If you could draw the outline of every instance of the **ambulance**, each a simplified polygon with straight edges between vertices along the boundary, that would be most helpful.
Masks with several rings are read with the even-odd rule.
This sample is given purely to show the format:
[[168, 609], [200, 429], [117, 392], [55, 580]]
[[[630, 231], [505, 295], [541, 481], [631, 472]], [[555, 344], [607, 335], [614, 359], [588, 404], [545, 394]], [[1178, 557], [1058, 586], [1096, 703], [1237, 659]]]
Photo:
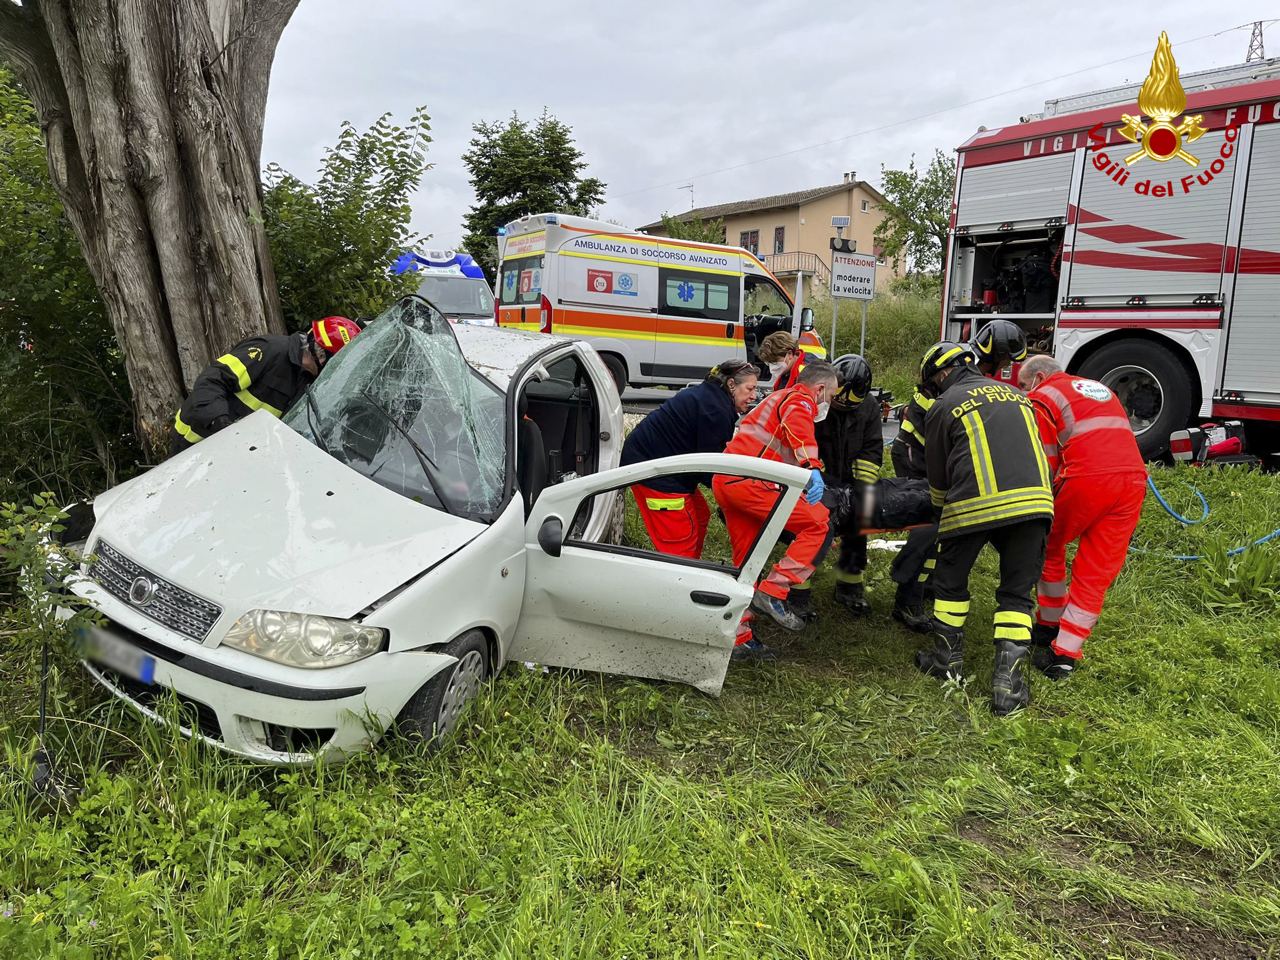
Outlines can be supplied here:
[[736, 247], [654, 237], [596, 220], [560, 214], [535, 214], [511, 222], [499, 236], [497, 325], [507, 328], [572, 336], [590, 342], [606, 364], [620, 391], [628, 385], [681, 385], [703, 378], [711, 366], [728, 359], [754, 359], [759, 343], [769, 334], [782, 329], [798, 337], [805, 352], [825, 357], [825, 349], [814, 331], [812, 309], [797, 309], [788, 293], [754, 254]]

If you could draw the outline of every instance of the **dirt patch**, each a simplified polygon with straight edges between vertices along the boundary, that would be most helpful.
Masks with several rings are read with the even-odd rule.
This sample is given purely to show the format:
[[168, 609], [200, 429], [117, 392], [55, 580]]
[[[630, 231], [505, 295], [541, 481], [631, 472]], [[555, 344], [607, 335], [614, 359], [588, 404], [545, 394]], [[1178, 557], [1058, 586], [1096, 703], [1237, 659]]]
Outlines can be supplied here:
[[1075, 900], [1067, 901], [1041, 902], [1032, 908], [1042, 922], [1071, 931], [1099, 949], [1098, 956], [1102, 957], [1112, 952], [1118, 942], [1157, 948], [1191, 960], [1265, 960], [1279, 956], [1275, 949], [1180, 918], [1160, 917], [1115, 901], [1104, 904]]
[[974, 816], [965, 816], [958, 821], [956, 827], [957, 834], [961, 839], [978, 844], [996, 853], [1005, 854], [1015, 849], [999, 831], [998, 825], [986, 819]]

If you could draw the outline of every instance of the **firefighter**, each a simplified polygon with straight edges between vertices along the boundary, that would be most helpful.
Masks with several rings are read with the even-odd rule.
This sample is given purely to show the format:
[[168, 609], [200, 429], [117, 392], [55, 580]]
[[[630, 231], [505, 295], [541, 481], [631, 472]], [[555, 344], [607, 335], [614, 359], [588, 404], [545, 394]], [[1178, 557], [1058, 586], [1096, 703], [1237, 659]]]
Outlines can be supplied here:
[[992, 708], [1000, 716], [1024, 707], [1030, 699], [1024, 668], [1031, 637], [1033, 603], [1031, 595], [1040, 574], [1053, 508], [1049, 471], [1030, 401], [1014, 387], [984, 378], [967, 346], [947, 342], [929, 350], [922, 365], [921, 382], [938, 393], [925, 424], [925, 452], [930, 493], [939, 518], [939, 548], [934, 573], [933, 646], [916, 654], [916, 665], [931, 676], [960, 678], [963, 668], [963, 631], [970, 604], [968, 585], [969, 573], [983, 546], [990, 542], [999, 554], [999, 583], [993, 629], [996, 648]]
[[253, 337], [239, 343], [204, 369], [197, 378], [187, 398], [175, 416], [171, 438], [171, 455], [186, 449], [260, 408], [279, 418], [315, 378], [328, 360], [360, 332], [361, 327], [346, 318], [334, 316], [313, 322], [307, 333]]
[[1027, 356], [1027, 344], [1025, 332], [1016, 322], [1005, 319], [995, 319], [984, 325], [969, 342], [969, 347], [976, 357], [978, 369], [986, 376], [993, 377], [1010, 364], [1023, 362]]
[[[731, 438], [738, 416], [745, 412], [755, 395], [758, 378], [757, 366], [747, 360], [731, 359], [712, 369], [701, 384], [685, 388], [645, 417], [626, 438], [621, 459], [621, 466], [686, 453], [707, 452], [720, 453]], [[630, 488], [654, 548], [662, 553], [697, 559], [701, 554], [711, 512], [698, 486], [711, 484], [711, 475], [680, 474], [653, 478]]]
[[800, 371], [804, 369], [807, 359], [807, 355], [795, 337], [784, 331], [777, 331], [765, 337], [757, 351], [756, 358], [768, 366], [770, 389], [777, 390], [795, 386]]
[[[771, 393], [742, 420], [724, 452], [795, 464], [810, 470], [810, 479], [784, 527], [794, 536], [783, 557], [757, 586], [751, 609], [764, 614], [787, 630], [800, 631], [806, 623], [788, 607], [787, 601], [791, 588], [808, 580], [832, 543], [828, 510], [821, 502], [825, 486], [813, 425], [824, 418], [838, 387], [838, 378], [830, 362], [814, 360], [801, 373], [796, 386]], [[717, 475], [712, 479], [715, 497], [724, 514], [736, 565], [742, 565], [781, 494], [775, 483], [747, 478]], [[735, 659], [772, 659], [772, 652], [752, 636], [750, 612], [739, 627]]]
[[[916, 632], [927, 632], [932, 622], [925, 608], [929, 581], [936, 562], [936, 526], [913, 528], [891, 567], [891, 578], [898, 584], [892, 616]], [[993, 376], [1011, 363], [1023, 361], [1027, 354], [1026, 336], [1021, 327], [1009, 320], [997, 319], [986, 324], [967, 344], [984, 376]], [[920, 479], [926, 478], [924, 447], [924, 420], [933, 402], [921, 384], [904, 411], [901, 428], [891, 447], [891, 456], [897, 476]]]
[[[816, 424], [815, 431], [819, 456], [823, 463], [824, 482], [829, 493], [849, 486], [856, 503], [867, 485], [875, 483], [879, 476], [884, 448], [880, 403], [870, 395], [872, 371], [867, 361], [858, 354], [845, 354], [832, 363], [839, 379], [839, 385], [826, 418]], [[871, 609], [864, 594], [864, 574], [867, 564], [867, 537], [858, 533], [855, 510], [847, 523], [854, 528], [834, 531], [840, 538], [834, 599], [857, 616], [865, 616]], [[793, 612], [807, 620], [815, 617], [810, 590], [812, 580], [791, 587], [790, 605]]]
[[[1019, 385], [1026, 391], [1034, 409], [1055, 492], [1055, 513], [1038, 590], [1038, 610], [1032, 636], [1034, 664], [1051, 679], [1068, 679], [1081, 657], [1083, 646], [1099, 616], [1106, 592], [1123, 566], [1129, 543], [1139, 519], [1146, 490], [1147, 471], [1126, 413], [1116, 396], [1103, 384], [1063, 372], [1061, 365], [1050, 356], [1035, 356], [1019, 370]], [[1069, 589], [1066, 553], [1068, 544], [1080, 542], [1071, 567]]]

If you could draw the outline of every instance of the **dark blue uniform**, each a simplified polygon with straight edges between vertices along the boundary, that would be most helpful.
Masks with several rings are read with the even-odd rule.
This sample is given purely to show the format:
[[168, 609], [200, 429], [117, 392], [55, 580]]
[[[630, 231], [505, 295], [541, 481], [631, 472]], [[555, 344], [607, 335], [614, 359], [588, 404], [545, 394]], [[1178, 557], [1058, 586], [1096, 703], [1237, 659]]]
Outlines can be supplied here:
[[[623, 466], [680, 454], [700, 452], [720, 453], [733, 435], [737, 416], [732, 399], [723, 386], [710, 380], [681, 390], [642, 420], [626, 439], [621, 458]], [[685, 474], [657, 477], [645, 482], [646, 487], [664, 492], [690, 494], [701, 484], [710, 486], [711, 474]]]

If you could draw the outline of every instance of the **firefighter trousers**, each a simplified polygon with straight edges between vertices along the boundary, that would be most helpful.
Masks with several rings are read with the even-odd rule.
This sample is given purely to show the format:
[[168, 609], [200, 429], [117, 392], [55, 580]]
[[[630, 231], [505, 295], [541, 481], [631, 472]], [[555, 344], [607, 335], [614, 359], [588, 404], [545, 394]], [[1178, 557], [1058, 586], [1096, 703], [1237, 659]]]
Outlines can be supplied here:
[[996, 593], [996, 611], [994, 615], [994, 639], [1012, 641], [1025, 644], [1030, 642], [1034, 603], [1032, 595], [1043, 565], [1049, 522], [1043, 518], [1033, 518], [1005, 526], [943, 538], [939, 542], [937, 564], [933, 576], [935, 626], [945, 632], [956, 633], [963, 629], [970, 608], [969, 575], [983, 547], [989, 542], [999, 554], [999, 583]]
[[[1083, 645], [1100, 616], [1106, 592], [1122, 569], [1130, 541], [1139, 519], [1146, 490], [1147, 473], [1134, 472], [1115, 475], [1068, 477], [1055, 493], [1055, 513], [1038, 590], [1037, 621], [1044, 626], [1060, 628], [1052, 647], [1057, 653], [1077, 659], [1081, 657]], [[1080, 541], [1068, 578], [1066, 553], [1069, 543]]]
[[710, 517], [710, 509], [700, 490], [685, 494], [655, 490], [637, 483], [630, 488], [638, 507], [645, 527], [655, 550], [665, 554], [695, 559], [701, 557]]
[[909, 586], [919, 583], [922, 587], [929, 578], [936, 564], [938, 526], [935, 524], [911, 529], [903, 548], [897, 553], [891, 566], [891, 577], [898, 585]]
[[[802, 498], [795, 505], [784, 529], [795, 536], [783, 556], [759, 585], [760, 591], [784, 601], [792, 587], [809, 579], [829, 548], [832, 540], [828, 509], [820, 503], [809, 503]], [[754, 479], [716, 475], [713, 479], [714, 495], [724, 514], [732, 546], [735, 565], [742, 565], [781, 494], [777, 484]]]

